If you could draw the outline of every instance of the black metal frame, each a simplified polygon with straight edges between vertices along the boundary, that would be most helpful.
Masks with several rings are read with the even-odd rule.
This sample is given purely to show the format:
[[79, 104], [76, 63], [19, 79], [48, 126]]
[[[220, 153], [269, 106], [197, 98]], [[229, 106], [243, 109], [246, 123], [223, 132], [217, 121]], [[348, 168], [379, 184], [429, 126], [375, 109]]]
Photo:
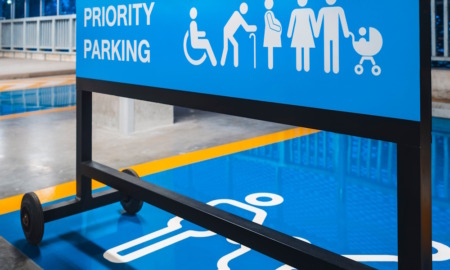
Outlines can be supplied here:
[[[77, 155], [76, 162], [77, 176], [76, 180], [77, 192], [77, 199], [44, 207], [44, 220], [48, 222], [119, 201], [123, 195], [130, 195], [181, 217], [251, 248], [297, 268], [308, 269], [372, 269], [367, 266], [353, 261], [316, 246], [308, 244], [285, 234], [251, 222], [216, 208], [146, 182], [140, 181], [134, 177], [107, 167], [92, 160], [92, 92], [193, 108], [287, 124], [302, 126], [397, 143], [398, 155], [398, 239], [399, 269], [432, 269], [431, 226], [431, 112], [430, 3], [425, 0], [420, 0], [420, 57], [421, 121], [417, 122], [341, 112], [225, 97], [96, 80], [77, 77]], [[96, 179], [114, 189], [93, 195], [91, 179]]]

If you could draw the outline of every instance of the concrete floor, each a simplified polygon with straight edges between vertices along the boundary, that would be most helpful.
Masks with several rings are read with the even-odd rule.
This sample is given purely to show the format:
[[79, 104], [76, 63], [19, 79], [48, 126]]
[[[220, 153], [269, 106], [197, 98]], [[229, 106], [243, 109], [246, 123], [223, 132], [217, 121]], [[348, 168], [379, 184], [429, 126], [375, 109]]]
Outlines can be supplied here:
[[[2, 173], [0, 179], [0, 198], [3, 198], [36, 190], [62, 183], [75, 179], [75, 111], [70, 111], [32, 116], [0, 121], [0, 169]], [[288, 126], [236, 117], [177, 108], [175, 124], [128, 136], [123, 135], [111, 130], [95, 128], [93, 132], [93, 159], [104, 164], [117, 169], [154, 160], [210, 147], [291, 128]]]
[[63, 75], [71, 74], [75, 74], [75, 69], [76, 65], [75, 62], [42, 61], [26, 59], [22, 59], [0, 58], [0, 80], [6, 80], [22, 78], [30, 78], [46, 76]]
[[3, 270], [41, 270], [41, 268], [25, 255], [20, 251], [5, 240], [4, 238], [0, 237], [0, 261], [1, 265], [0, 268]]

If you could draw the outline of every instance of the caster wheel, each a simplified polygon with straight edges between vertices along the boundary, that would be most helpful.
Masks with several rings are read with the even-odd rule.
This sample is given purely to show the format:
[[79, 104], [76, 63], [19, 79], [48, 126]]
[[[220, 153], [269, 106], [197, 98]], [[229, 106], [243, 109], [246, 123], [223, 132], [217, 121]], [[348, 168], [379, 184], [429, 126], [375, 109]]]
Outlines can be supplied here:
[[[128, 214], [133, 215], [140, 211], [143, 205], [143, 201], [133, 198], [130, 196], [126, 195], [121, 199], [121, 204], [123, 208]], [[121, 172], [140, 178], [139, 176], [134, 170], [130, 169], [125, 169]]]
[[25, 194], [22, 200], [20, 213], [21, 221], [22, 228], [27, 241], [33, 245], [38, 245], [41, 241], [43, 237], [44, 229], [44, 216], [42, 207], [39, 199], [34, 192]]
[[357, 75], [361, 75], [362, 74], [364, 70], [362, 65], [356, 65], [355, 68], [355, 72]]
[[372, 67], [372, 71], [373, 75], [378, 76], [381, 74], [381, 68], [377, 65], [376, 65]]

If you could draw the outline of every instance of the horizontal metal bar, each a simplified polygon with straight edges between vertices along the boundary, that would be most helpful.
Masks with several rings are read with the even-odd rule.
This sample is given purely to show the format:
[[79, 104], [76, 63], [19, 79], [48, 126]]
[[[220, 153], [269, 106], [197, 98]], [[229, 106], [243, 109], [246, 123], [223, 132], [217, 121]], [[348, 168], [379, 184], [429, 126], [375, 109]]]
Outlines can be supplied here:
[[31, 17], [16, 19], [12, 19], [2, 20], [0, 23], [4, 24], [7, 23], [21, 22], [26, 21], [24, 22], [43, 21], [51, 21], [55, 19], [60, 20], [68, 20], [73, 18], [74, 19], [76, 18], [76, 14], [71, 14], [69, 15], [65, 15], [47, 16], [35, 17]]
[[419, 122], [336, 111], [312, 108], [299, 106], [220, 96], [175, 90], [98, 80], [76, 77], [76, 83], [79, 90], [143, 100], [176, 106], [180, 106], [207, 111], [220, 113], [291, 125], [299, 126], [368, 138], [416, 146], [420, 144], [420, 138], [419, 134], [420, 126]]
[[90, 198], [82, 198], [84, 199], [77, 198], [70, 200], [46, 206], [43, 208], [44, 212], [44, 218], [45, 222], [48, 222], [63, 218], [90, 210], [94, 209], [114, 203], [120, 201], [123, 196], [121, 193], [113, 189], [112, 189], [96, 193]]
[[144, 201], [171, 213], [240, 243], [246, 246], [299, 269], [372, 269], [372, 268], [321, 248], [296, 239], [292, 237], [272, 229], [265, 227], [229, 213], [155, 185], [138, 179], [129, 175], [90, 160], [81, 164], [81, 175], [95, 179], [126, 194], [132, 194], [136, 198]]
[[76, 55], [76, 53], [72, 51], [65, 52], [63, 51], [52, 52], [48, 51], [34, 50], [29, 50], [32, 48], [28, 47], [24, 48], [27, 50], [17, 49], [8, 49], [11, 47], [3, 46], [1, 47], [0, 48], [0, 52], [12, 52], [17, 53], [36, 54], [57, 55], [72, 55], [72, 56]]
[[432, 57], [431, 60], [434, 61], [441, 61], [450, 62], [450, 57], [443, 57], [435, 56], [437, 57]]

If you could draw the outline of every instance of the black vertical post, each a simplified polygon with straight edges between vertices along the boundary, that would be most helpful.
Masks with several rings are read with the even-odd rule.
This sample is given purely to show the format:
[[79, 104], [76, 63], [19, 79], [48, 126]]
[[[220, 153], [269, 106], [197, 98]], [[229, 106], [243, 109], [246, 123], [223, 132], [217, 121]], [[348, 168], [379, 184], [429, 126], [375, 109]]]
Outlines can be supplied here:
[[90, 178], [81, 175], [81, 163], [83, 162], [92, 160], [92, 93], [87, 91], [82, 90], [77, 85], [77, 101], [76, 130], [77, 137], [76, 146], [76, 187], [77, 197], [82, 203], [87, 202], [92, 198], [92, 182]]
[[429, 156], [429, 148], [400, 145], [397, 146], [398, 152], [398, 188], [398, 243], [399, 265], [399, 270], [409, 270], [420, 269], [425, 270], [432, 269], [431, 226], [431, 178]]
[[431, 13], [429, 0], [419, 0], [420, 32], [420, 121], [419, 130], [411, 135], [416, 143], [412, 145], [406, 145], [401, 143], [397, 144], [398, 154], [397, 160], [398, 172], [398, 238], [399, 270], [419, 269], [424, 270], [432, 269], [432, 210], [431, 205], [432, 201], [431, 186], [431, 68]]

